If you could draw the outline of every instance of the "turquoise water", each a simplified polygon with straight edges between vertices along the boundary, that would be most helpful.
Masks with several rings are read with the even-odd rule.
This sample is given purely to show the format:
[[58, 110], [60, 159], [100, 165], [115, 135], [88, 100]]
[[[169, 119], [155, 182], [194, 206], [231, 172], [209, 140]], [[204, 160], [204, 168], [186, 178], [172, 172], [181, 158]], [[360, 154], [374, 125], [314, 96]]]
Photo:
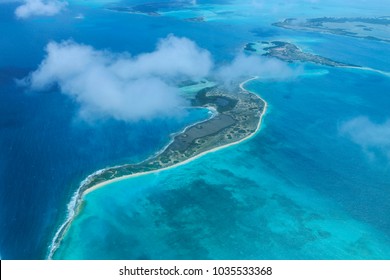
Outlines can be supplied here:
[[320, 73], [316, 75], [303, 75], [295, 81], [285, 82], [252, 82], [246, 87], [258, 93], [269, 102], [269, 108], [262, 129], [253, 139], [221, 151], [209, 154], [188, 164], [167, 171], [113, 183], [86, 196], [82, 212], [76, 219], [56, 254], [55, 258], [84, 259], [106, 258], [111, 259], [388, 259], [390, 255], [390, 222], [387, 218], [390, 214], [390, 195], [388, 191], [390, 179], [388, 160], [370, 160], [362, 150], [339, 132], [339, 124], [362, 113], [375, 119], [385, 118], [390, 101], [385, 93], [390, 91], [390, 80], [378, 75], [360, 71], [335, 69], [307, 66], [306, 73]]
[[[2, 35], [0, 39], [0, 219], [0, 255], [2, 259], [45, 259], [54, 235], [67, 216], [67, 205], [82, 181], [90, 174], [100, 169], [120, 164], [141, 161], [163, 148], [170, 139], [170, 134], [175, 133], [192, 123], [208, 117], [206, 110], [197, 110], [177, 118], [162, 118], [134, 123], [117, 122], [110, 120], [89, 124], [77, 118], [79, 105], [64, 95], [60, 94], [56, 88], [45, 92], [30, 92], [16, 83], [14, 79], [21, 79], [37, 68], [44, 57], [46, 45], [51, 41], [59, 42], [71, 39], [81, 44], [86, 44], [100, 50], [108, 50], [117, 54], [124, 52], [134, 55], [154, 50], [157, 41], [173, 32], [181, 37], [195, 24], [162, 17], [158, 18], [107, 11], [104, 7], [105, 3], [87, 4], [78, 2], [71, 3], [66, 11], [53, 17], [33, 17], [27, 20], [19, 20], [14, 17], [14, 10], [20, 3], [0, 3], [0, 27]], [[212, 49], [215, 42], [210, 40], [206, 30], [211, 27], [204, 26], [187, 36], [208, 49]], [[220, 39], [226, 37], [226, 31], [220, 33]], [[234, 38], [226, 43], [235, 44]], [[75, 18], [81, 14], [85, 17], [83, 19]]]
[[[249, 141], [203, 157], [183, 166], [159, 173], [113, 183], [86, 196], [81, 214], [77, 216], [54, 258], [85, 259], [302, 259], [388, 259], [390, 255], [390, 221], [389, 190], [390, 175], [388, 158], [380, 154], [373, 158], [362, 148], [341, 132], [340, 127], [346, 122], [360, 116], [367, 116], [374, 122], [382, 124], [388, 117], [390, 82], [387, 77], [367, 71], [347, 69], [334, 69], [306, 64], [304, 72], [296, 80], [283, 82], [267, 81], [253, 81], [245, 87], [259, 94], [270, 104], [260, 132]], [[285, 39], [298, 43], [304, 49], [334, 59], [387, 71], [390, 66], [387, 56], [389, 49], [388, 44], [327, 35], [294, 32], [271, 28], [266, 23], [276, 20], [271, 17], [263, 20], [263, 25], [254, 27], [251, 17], [246, 21], [228, 19], [238, 24], [234, 28], [245, 30], [238, 40]], [[375, 54], [364, 50], [376, 49]]]
[[[348, 69], [334, 69], [308, 64], [298, 64], [303, 70], [298, 77], [288, 81], [251, 81], [246, 88], [262, 96], [269, 104], [261, 131], [246, 142], [205, 156], [185, 165], [162, 172], [113, 183], [86, 196], [81, 213], [75, 220], [54, 258], [65, 259], [390, 259], [390, 165], [386, 147], [361, 146], [342, 130], [344, 124], [359, 117], [366, 117], [374, 124], [380, 125], [390, 118], [390, 78], [373, 72]], [[288, 40], [305, 50], [336, 60], [390, 72], [390, 44], [347, 37], [285, 30], [270, 25], [287, 17], [358, 16], [386, 16], [390, 10], [380, 1], [355, 1], [353, 5], [336, 1], [316, 2], [301, 0], [276, 3], [261, 1], [197, 1], [198, 5], [179, 10], [164, 10], [161, 17], [112, 12], [104, 8], [112, 1], [101, 0], [90, 2], [71, 1], [66, 11], [53, 17], [36, 17], [26, 20], [18, 20], [13, 16], [18, 3], [0, 3], [0, 158], [0, 257], [6, 259], [41, 259], [46, 257], [54, 234], [67, 216], [66, 206], [84, 178], [101, 168], [145, 159], [167, 144], [170, 134], [181, 130], [184, 126], [208, 117], [206, 110], [193, 111], [179, 119], [157, 119], [145, 122], [127, 123], [108, 120], [91, 125], [77, 119], [78, 105], [55, 89], [49, 92], [27, 92], [14, 82], [37, 68], [44, 57], [46, 43], [71, 39], [78, 43], [117, 54], [125, 52], [135, 55], [153, 50], [157, 41], [171, 33], [189, 38], [211, 53], [217, 66], [231, 61], [246, 43], [260, 40]], [[187, 22], [184, 18], [204, 16], [205, 22]], [[130, 5], [148, 2], [127, 0], [118, 4]]]

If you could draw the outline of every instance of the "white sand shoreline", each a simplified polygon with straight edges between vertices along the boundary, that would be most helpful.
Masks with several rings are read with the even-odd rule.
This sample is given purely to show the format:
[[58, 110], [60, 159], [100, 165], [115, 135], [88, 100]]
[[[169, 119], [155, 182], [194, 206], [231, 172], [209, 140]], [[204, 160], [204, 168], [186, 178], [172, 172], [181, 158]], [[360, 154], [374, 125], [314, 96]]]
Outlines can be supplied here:
[[352, 66], [344, 66], [340, 68], [354, 69], [355, 70], [365, 71], [369, 71], [377, 73], [385, 76], [390, 77], [390, 72], [388, 72], [381, 70], [376, 69], [368, 67]]
[[[239, 88], [245, 92], [254, 94], [258, 98], [264, 102], [264, 107], [260, 116], [256, 130], [246, 137], [240, 140], [208, 150], [188, 159], [174, 165], [167, 167], [150, 171], [137, 173], [116, 178], [105, 181], [85, 190], [84, 192], [80, 193], [80, 190], [86, 181], [92, 176], [100, 172], [102, 172], [107, 169], [102, 169], [93, 173], [81, 182], [80, 186], [74, 194], [68, 206], [68, 216], [65, 222], [60, 226], [55, 235], [49, 248], [48, 259], [52, 259], [55, 252], [58, 248], [62, 240], [65, 232], [66, 233], [72, 222], [79, 213], [79, 208], [85, 196], [94, 191], [115, 182], [137, 177], [161, 172], [184, 165], [201, 157], [209, 153], [212, 153], [220, 150], [246, 141], [256, 135], [259, 130], [260, 130], [263, 119], [267, 109], [268, 103], [258, 95], [245, 89], [244, 85], [249, 82], [258, 78], [257, 76], [240, 83]], [[161, 150], [155, 156], [164, 151], [173, 140]], [[189, 127], [194, 125], [194, 123], [182, 130], [185, 131]], [[215, 111], [214, 113], [211, 118], [215, 116]]]
[[[112, 179], [98, 184], [84, 191], [82, 195], [83, 197], [88, 194], [92, 192], [109, 184], [120, 181], [136, 177], [157, 173], [171, 169], [186, 164], [203, 156], [209, 153], [215, 152], [228, 147], [241, 143], [247, 140], [255, 135], [259, 130], [261, 126], [262, 120], [268, 105], [266, 101], [257, 95], [255, 94], [258, 98], [262, 100], [265, 104], [256, 129], [253, 133], [242, 139], [238, 141], [234, 142], [221, 146], [208, 150], [188, 159], [174, 165], [163, 168], [145, 172], [141, 172]], [[243, 86], [247, 83], [258, 78], [259, 77], [253, 77], [241, 83], [239, 86], [241, 90], [248, 92]]]

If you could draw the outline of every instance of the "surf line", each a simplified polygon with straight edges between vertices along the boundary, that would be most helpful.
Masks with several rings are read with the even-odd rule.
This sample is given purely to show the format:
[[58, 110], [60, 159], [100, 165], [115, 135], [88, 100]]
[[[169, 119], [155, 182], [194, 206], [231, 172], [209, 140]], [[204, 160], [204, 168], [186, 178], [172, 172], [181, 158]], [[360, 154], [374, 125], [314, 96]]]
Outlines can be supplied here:
[[[51, 260], [59, 247], [65, 235], [69, 229], [73, 221], [80, 212], [80, 209], [85, 196], [90, 193], [111, 183], [150, 174], [157, 173], [189, 163], [207, 154], [215, 152], [220, 150], [246, 141], [256, 135], [260, 130], [263, 119], [268, 107], [268, 103], [256, 93], [247, 90], [243, 87], [249, 82], [257, 79], [260, 77], [255, 76], [239, 84], [239, 88], [244, 92], [252, 94], [261, 100], [264, 104], [257, 126], [254, 132], [243, 138], [237, 141], [233, 142], [205, 151], [176, 164], [166, 167], [154, 170], [144, 172], [140, 172], [111, 179], [97, 184], [90, 188], [86, 189], [83, 188], [92, 178], [107, 170], [108, 168], [99, 170], [91, 174], [80, 183], [79, 187], [75, 192], [67, 206], [67, 216], [65, 220], [61, 225], [56, 232], [48, 249], [47, 259]], [[152, 157], [156, 156], [163, 152], [169, 144], [161, 150]], [[213, 111], [210, 119], [216, 116], [216, 112]], [[196, 125], [196, 123], [185, 128], [183, 132], [188, 128]]]
[[339, 68], [356, 69], [354, 70], [368, 71], [380, 74], [385, 76], [390, 77], [390, 72], [388, 72], [372, 68], [368, 67], [360, 66], [343, 66]]

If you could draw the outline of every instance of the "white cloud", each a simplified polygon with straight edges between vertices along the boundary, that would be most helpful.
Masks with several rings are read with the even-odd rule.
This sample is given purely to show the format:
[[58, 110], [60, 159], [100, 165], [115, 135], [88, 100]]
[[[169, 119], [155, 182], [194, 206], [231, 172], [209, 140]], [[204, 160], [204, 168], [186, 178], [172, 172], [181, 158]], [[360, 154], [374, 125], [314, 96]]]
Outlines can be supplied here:
[[56, 0], [25, 0], [24, 3], [15, 10], [15, 14], [17, 18], [24, 19], [34, 16], [52, 16], [60, 12], [65, 9], [68, 4], [67, 2]]
[[208, 75], [212, 67], [212, 61], [210, 53], [208, 51], [201, 49], [193, 42], [185, 38], [178, 38], [172, 35], [167, 38], [160, 41], [155, 52], [142, 54], [132, 60], [130, 59], [124, 59], [116, 61], [112, 66], [118, 75], [124, 77], [143, 77], [153, 75], [162, 76], [167, 79], [175, 80], [184, 78], [199, 79]]
[[346, 136], [350, 138], [353, 142], [361, 146], [364, 151], [371, 157], [378, 153], [378, 152], [384, 155], [390, 160], [390, 119], [382, 123], [375, 123], [370, 120], [366, 117], [358, 117], [341, 124], [340, 130], [341, 134]]
[[0, 0], [0, 4], [5, 3], [20, 2], [22, 2], [22, 0]]
[[80, 44], [70, 41], [60, 43], [52, 42], [47, 45], [46, 50], [47, 54], [37, 69], [24, 79], [23, 83], [35, 91], [47, 90], [57, 85], [61, 92], [76, 101], [80, 106], [80, 116], [87, 120], [102, 118], [112, 118], [125, 121], [136, 121], [142, 119], [150, 119], [161, 116], [171, 116], [176, 115], [183, 110], [186, 105], [186, 100], [180, 95], [177, 85], [181, 82], [187, 80], [199, 80], [206, 77], [214, 76], [222, 83], [228, 86], [235, 84], [251, 76], [258, 76], [262, 78], [283, 79], [289, 78], [295, 75], [296, 71], [289, 68], [287, 64], [276, 59], [240, 54], [229, 64], [218, 68], [213, 68], [213, 63], [210, 53], [206, 50], [200, 48], [191, 40], [184, 38], [179, 38], [171, 35], [159, 42], [154, 52], [144, 53], [134, 57], [127, 53], [117, 54], [107, 51], [99, 51], [90, 46]]
[[293, 69], [289, 67], [286, 63], [276, 59], [252, 55], [248, 55], [241, 53], [236, 56], [232, 62], [221, 67], [217, 70], [216, 75], [217, 79], [221, 81], [228, 86], [237, 82], [237, 80], [241, 79], [245, 77], [256, 76], [263, 79], [270, 79], [281, 80], [296, 77], [298, 73]]
[[153, 118], [159, 116], [169, 116], [177, 114], [186, 102], [178, 93], [176, 84], [185, 79], [198, 79], [208, 75], [212, 65], [211, 57], [208, 52], [197, 47], [195, 43], [187, 39], [170, 36], [160, 41], [154, 52], [142, 54], [136, 57], [132, 57], [128, 54], [116, 54], [106, 51], [98, 51], [89, 46], [79, 44], [69, 41], [60, 43], [50, 42], [46, 49], [47, 54], [38, 69], [29, 75], [25, 80], [32, 90], [42, 90], [57, 85], [63, 94], [70, 96], [80, 104], [80, 113], [83, 118], [88, 119], [111, 117], [118, 120], [133, 121]]

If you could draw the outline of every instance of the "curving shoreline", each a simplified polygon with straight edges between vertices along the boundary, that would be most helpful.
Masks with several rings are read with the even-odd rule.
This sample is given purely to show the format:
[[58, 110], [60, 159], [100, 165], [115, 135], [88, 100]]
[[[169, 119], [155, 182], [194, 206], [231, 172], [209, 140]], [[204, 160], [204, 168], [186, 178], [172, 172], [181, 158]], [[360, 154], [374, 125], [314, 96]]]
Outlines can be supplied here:
[[[92, 192], [109, 184], [127, 179], [141, 176], [156, 173], [180, 166], [186, 164], [195, 160], [200, 157], [204, 156], [206, 154], [218, 151], [225, 148], [235, 145], [247, 140], [255, 135], [261, 126], [262, 119], [267, 107], [267, 103], [263, 98], [259, 97], [265, 104], [263, 111], [259, 120], [258, 125], [254, 133], [238, 141], [223, 145], [209, 150], [201, 153], [195, 156], [173, 165], [159, 169], [150, 171], [142, 172], [137, 173], [116, 178], [103, 182], [93, 186], [93, 187], [89, 188], [83, 192], [83, 196], [84, 196]], [[238, 86], [244, 91], [246, 91], [243, 86], [246, 83], [253, 80], [258, 79], [258, 77], [254, 77], [243, 82]], [[183, 133], [187, 128], [195, 126], [198, 123], [196, 123], [184, 128]], [[160, 151], [161, 154], [169, 145], [169, 144]]]
[[[198, 123], [193, 124], [187, 127], [181, 132], [177, 133], [167, 145], [155, 155], [137, 165], [126, 165], [107, 168], [96, 171], [81, 182], [79, 187], [68, 204], [68, 214], [66, 219], [56, 232], [48, 251], [47, 259], [52, 259], [56, 251], [59, 247], [63, 238], [74, 220], [80, 212], [80, 208], [85, 196], [90, 193], [111, 183], [145, 175], [156, 173], [186, 164], [209, 153], [215, 152], [220, 150], [243, 142], [253, 137], [260, 130], [263, 118], [265, 114], [268, 105], [266, 101], [256, 94], [245, 89], [243, 85], [259, 77], [253, 77], [239, 84], [239, 90], [250, 99], [257, 99], [256, 104], [262, 104], [261, 109], [258, 113], [253, 115], [257, 117], [256, 128], [252, 131], [248, 129], [248, 134], [243, 137], [229, 141], [228, 143], [213, 147], [204, 151], [200, 149], [191, 151], [195, 154], [189, 156], [177, 162], [177, 158], [173, 162], [170, 154], [168, 165], [146, 171], [140, 171], [125, 175], [120, 175], [123, 169], [128, 172], [129, 166], [136, 169], [140, 166], [143, 167], [149, 164], [156, 165], [156, 158], [161, 165], [161, 158], [163, 154], [171, 152], [170, 147], [176, 145], [175, 141], [181, 141], [176, 139], [183, 136], [192, 129], [199, 128], [200, 124], [205, 124], [214, 120], [218, 116], [224, 115], [225, 112], [214, 113], [208, 120]], [[119, 173], [118, 177], [109, 178], [101, 182], [93, 183], [98, 179], [104, 178], [106, 173], [110, 173], [114, 170], [113, 177]], [[207, 140], [212, 136], [217, 139], [215, 136], [210, 134], [203, 137]], [[223, 127], [222, 130], [224, 132], [229, 129], [232, 126]], [[220, 137], [221, 132], [217, 131], [215, 134]], [[218, 95], [218, 98], [228, 97], [222, 95]], [[195, 138], [195, 142], [200, 139]], [[239, 98], [238, 102], [242, 101]], [[217, 110], [220, 109], [217, 105]], [[215, 141], [216, 140], [212, 138], [210, 139]]]

